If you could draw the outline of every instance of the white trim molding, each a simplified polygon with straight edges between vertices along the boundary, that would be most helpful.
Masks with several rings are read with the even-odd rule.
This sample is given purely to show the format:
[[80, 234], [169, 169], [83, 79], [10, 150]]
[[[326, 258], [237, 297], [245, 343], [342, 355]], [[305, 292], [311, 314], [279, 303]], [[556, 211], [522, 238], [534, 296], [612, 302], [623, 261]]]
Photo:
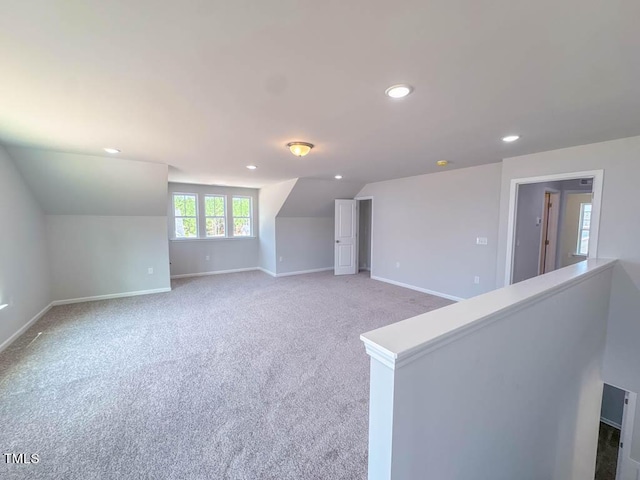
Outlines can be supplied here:
[[504, 286], [511, 285], [513, 277], [513, 267], [515, 252], [515, 235], [517, 208], [518, 187], [523, 184], [542, 183], [567, 180], [574, 180], [584, 178], [593, 178], [592, 192], [593, 198], [590, 230], [589, 251], [588, 259], [597, 258], [598, 242], [604, 178], [604, 170], [590, 170], [592, 171], [571, 172], [541, 176], [511, 179], [510, 184], [506, 255]]
[[276, 273], [273, 272], [264, 268], [260, 267], [258, 267], [257, 270], [262, 271], [262, 272], [267, 274], [273, 277], [275, 277], [277, 276]]
[[431, 290], [400, 282], [393, 280], [377, 276], [371, 275], [371, 279], [409, 289], [436, 296], [450, 300], [458, 302], [464, 300], [464, 298]]
[[93, 301], [104, 300], [128, 297], [168, 292], [172, 290], [168, 286], [167, 288], [163, 288], [147, 290], [128, 292], [95, 296], [61, 300], [56, 300], [52, 302], [53, 306], [63, 305]]
[[622, 427], [621, 425], [606, 418], [601, 416], [600, 419], [601, 422], [607, 425], [617, 429], [621, 431]]
[[275, 278], [279, 278], [283, 277], [315, 273], [332, 270], [335, 268], [332, 266], [330, 267], [324, 267], [322, 268], [290, 272], [276, 273], [266, 269], [259, 267], [257, 269]]
[[52, 308], [53, 304], [54, 303], [50, 303], [39, 312], [31, 319], [0, 345], [0, 353], [7, 348], [25, 332]]
[[282, 277], [300, 275], [327, 271], [334, 270], [333, 266], [329, 267], [325, 267], [316, 269], [305, 270], [301, 271], [288, 272], [280, 273], [276, 273], [275, 276], [279, 278]]
[[262, 270], [257, 267], [249, 267], [247, 268], [234, 269], [195, 273], [185, 274], [171, 275], [171, 279], [175, 279], [195, 277], [199, 277], [206, 276], [223, 274], [244, 272]]

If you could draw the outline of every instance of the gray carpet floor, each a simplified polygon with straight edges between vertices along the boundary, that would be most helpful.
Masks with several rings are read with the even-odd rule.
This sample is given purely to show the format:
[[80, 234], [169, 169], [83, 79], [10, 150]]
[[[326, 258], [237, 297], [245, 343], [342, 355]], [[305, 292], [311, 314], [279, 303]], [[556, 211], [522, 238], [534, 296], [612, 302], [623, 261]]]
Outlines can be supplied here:
[[359, 338], [360, 333], [446, 305], [450, 301], [371, 280], [365, 275], [334, 277], [331, 272], [275, 279], [259, 271], [176, 280], [170, 293], [54, 307], [0, 356], [0, 453], [38, 453], [38, 464], [8, 464], [0, 456], [0, 479], [366, 479], [369, 359]]

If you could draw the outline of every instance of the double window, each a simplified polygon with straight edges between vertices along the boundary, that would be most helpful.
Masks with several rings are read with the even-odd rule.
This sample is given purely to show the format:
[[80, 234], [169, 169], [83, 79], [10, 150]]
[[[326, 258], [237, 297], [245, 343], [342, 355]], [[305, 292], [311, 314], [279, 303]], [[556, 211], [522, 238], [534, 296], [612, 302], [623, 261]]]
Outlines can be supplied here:
[[[204, 194], [200, 204], [198, 194], [188, 193], [172, 193], [172, 203], [174, 215], [174, 239], [205, 238], [253, 237], [253, 198], [246, 196], [231, 196], [215, 194]], [[231, 205], [229, 209], [229, 197]]]

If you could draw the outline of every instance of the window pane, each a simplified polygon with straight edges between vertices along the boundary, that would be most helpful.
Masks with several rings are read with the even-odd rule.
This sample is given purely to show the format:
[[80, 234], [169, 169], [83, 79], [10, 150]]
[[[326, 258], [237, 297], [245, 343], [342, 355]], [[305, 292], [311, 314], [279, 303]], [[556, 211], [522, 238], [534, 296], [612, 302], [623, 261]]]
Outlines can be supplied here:
[[181, 216], [185, 215], [184, 212], [184, 196], [180, 195], [176, 195], [175, 197], [174, 195], [174, 214], [177, 216]]
[[224, 218], [206, 218], [206, 233], [208, 237], [225, 236], [225, 223]]
[[248, 218], [234, 218], [234, 236], [251, 236], [250, 219]]
[[223, 196], [205, 196], [205, 216], [225, 216], [225, 205], [224, 207], [225, 199]]
[[214, 206], [214, 215], [217, 216], [224, 217], [225, 215], [225, 198], [223, 197], [215, 197]]
[[208, 216], [214, 216], [214, 207], [215, 197], [209, 196], [205, 196], [205, 215]]
[[250, 198], [233, 198], [233, 217], [250, 217]]
[[184, 198], [184, 207], [185, 213], [182, 215], [189, 216], [196, 216], [196, 197], [193, 195], [185, 195]]
[[175, 221], [176, 238], [188, 238], [197, 237], [197, 224], [195, 218], [176, 218]]
[[581, 233], [580, 244], [579, 253], [583, 255], [587, 255], [588, 253], [589, 237], [589, 231], [582, 231]]

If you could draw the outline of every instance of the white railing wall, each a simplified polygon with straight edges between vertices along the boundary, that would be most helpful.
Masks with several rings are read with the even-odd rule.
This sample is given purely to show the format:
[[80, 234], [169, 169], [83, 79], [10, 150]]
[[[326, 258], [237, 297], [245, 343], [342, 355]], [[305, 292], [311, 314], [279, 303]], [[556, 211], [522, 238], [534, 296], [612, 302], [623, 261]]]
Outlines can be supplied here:
[[361, 337], [371, 358], [371, 380], [369, 454], [369, 480], [488, 480], [593, 479], [594, 475], [602, 386], [601, 370], [605, 339], [613, 260], [593, 259], [514, 285], [366, 333]]

